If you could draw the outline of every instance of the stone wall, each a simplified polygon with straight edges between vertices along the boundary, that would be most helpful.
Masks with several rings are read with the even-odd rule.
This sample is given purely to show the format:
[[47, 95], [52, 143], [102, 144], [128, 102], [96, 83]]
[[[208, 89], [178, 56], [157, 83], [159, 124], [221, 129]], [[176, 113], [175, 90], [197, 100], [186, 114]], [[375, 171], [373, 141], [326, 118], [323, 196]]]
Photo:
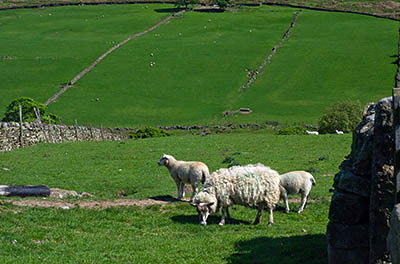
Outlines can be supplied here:
[[56, 125], [35, 123], [22, 123], [22, 130], [19, 123], [12, 122], [6, 123], [1, 121], [0, 126], [0, 152], [9, 151], [24, 146], [30, 146], [41, 142], [58, 143], [72, 141], [106, 141], [130, 139], [126, 129], [96, 128], [77, 126]]
[[355, 263], [383, 263], [389, 259], [386, 243], [386, 238], [388, 234], [390, 213], [395, 203], [395, 185], [393, 167], [393, 158], [394, 152], [393, 148], [394, 140], [392, 106], [392, 98], [384, 98], [376, 104], [370, 105], [366, 116], [353, 132], [353, 140], [350, 154], [344, 160], [339, 167], [340, 171], [335, 175], [333, 187], [334, 191], [329, 212], [329, 222], [327, 228], [328, 249], [329, 263], [334, 264]]

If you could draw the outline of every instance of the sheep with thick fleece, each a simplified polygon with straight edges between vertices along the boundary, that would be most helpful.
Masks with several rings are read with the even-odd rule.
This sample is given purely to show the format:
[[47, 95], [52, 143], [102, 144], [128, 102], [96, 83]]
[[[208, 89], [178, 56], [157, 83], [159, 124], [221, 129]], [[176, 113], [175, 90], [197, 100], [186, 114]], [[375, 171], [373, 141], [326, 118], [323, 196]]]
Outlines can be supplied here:
[[160, 166], [165, 166], [169, 171], [171, 176], [174, 180], [176, 184], [178, 194], [177, 199], [181, 199], [184, 195], [184, 184], [191, 184], [193, 192], [191, 197], [189, 201], [192, 201], [194, 196], [197, 195], [199, 182], [204, 183], [206, 179], [209, 175], [209, 169], [204, 163], [196, 161], [187, 162], [187, 161], [176, 160], [173, 156], [164, 154], [157, 164]]
[[210, 175], [207, 179], [200, 192], [195, 196], [193, 206], [195, 206], [199, 214], [201, 225], [206, 225], [209, 214], [218, 212], [219, 208], [222, 208], [222, 217], [219, 225], [225, 225], [225, 214], [229, 221], [229, 207], [235, 204], [258, 208], [258, 212], [254, 224], [259, 224], [264, 207], [268, 208], [269, 212], [269, 220], [268, 225], [273, 225], [273, 207], [279, 202], [280, 192], [279, 186], [280, 178], [278, 173], [270, 168], [261, 164], [250, 165], [244, 166], [236, 166], [226, 169], [227, 168], [220, 169]]
[[288, 194], [294, 194], [301, 193], [301, 204], [298, 210], [298, 213], [301, 213], [306, 206], [307, 199], [309, 195], [312, 185], [316, 184], [313, 176], [309, 173], [305, 171], [293, 171], [280, 175], [280, 189], [281, 197], [284, 201], [286, 207], [285, 210], [287, 214], [290, 210], [288, 202]]

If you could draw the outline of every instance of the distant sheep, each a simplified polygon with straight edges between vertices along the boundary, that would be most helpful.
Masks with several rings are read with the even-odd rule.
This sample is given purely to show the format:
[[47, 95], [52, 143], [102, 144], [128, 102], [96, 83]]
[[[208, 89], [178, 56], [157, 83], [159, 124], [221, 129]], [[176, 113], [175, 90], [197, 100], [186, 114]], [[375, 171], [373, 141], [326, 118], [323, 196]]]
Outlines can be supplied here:
[[309, 173], [305, 171], [294, 171], [284, 174], [280, 175], [280, 196], [284, 201], [286, 208], [285, 210], [287, 214], [290, 210], [288, 202], [288, 194], [294, 194], [301, 193], [301, 204], [298, 210], [298, 213], [301, 213], [306, 206], [307, 199], [312, 186], [315, 185], [315, 180], [313, 176]]
[[191, 202], [198, 191], [198, 186], [200, 182], [204, 183], [209, 174], [208, 167], [204, 163], [195, 161], [189, 162], [177, 160], [171, 155], [164, 154], [158, 162], [158, 166], [165, 166], [169, 171], [171, 176], [174, 180], [176, 184], [178, 194], [177, 199], [182, 199], [184, 196], [184, 185], [189, 183], [192, 187], [193, 192], [190, 200]]
[[305, 130], [305, 133], [309, 135], [319, 135], [319, 132], [317, 131], [311, 131]]
[[261, 164], [251, 165], [244, 166], [236, 166], [226, 169], [227, 168], [220, 169], [210, 175], [207, 179], [200, 192], [195, 196], [193, 205], [198, 211], [201, 225], [206, 225], [209, 214], [218, 212], [219, 208], [222, 208], [222, 217], [219, 225], [225, 225], [225, 213], [230, 220], [229, 207], [235, 204], [258, 208], [258, 212], [254, 224], [259, 224], [265, 206], [269, 211], [269, 226], [273, 224], [273, 207], [279, 202], [280, 192], [279, 184], [280, 178], [277, 172]]
[[335, 130], [335, 133], [338, 134], [344, 134], [344, 132], [343, 131]]

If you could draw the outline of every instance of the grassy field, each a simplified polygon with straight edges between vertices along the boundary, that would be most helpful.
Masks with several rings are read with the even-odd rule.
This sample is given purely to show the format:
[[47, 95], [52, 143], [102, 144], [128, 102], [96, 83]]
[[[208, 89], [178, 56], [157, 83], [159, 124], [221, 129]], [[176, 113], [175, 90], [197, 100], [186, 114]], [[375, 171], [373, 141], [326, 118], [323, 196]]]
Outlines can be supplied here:
[[[308, 11], [302, 11], [290, 37], [259, 76], [256, 82], [240, 95], [238, 89], [247, 79], [246, 69], [255, 69], [278, 42], [288, 27], [296, 8], [264, 7], [241, 8], [233, 12], [216, 13], [190, 12], [147, 34], [124, 45], [109, 56], [55, 102], [49, 105], [51, 111], [59, 115], [65, 123], [72, 124], [76, 118], [80, 124], [111, 126], [184, 125], [233, 122], [237, 123], [275, 121], [286, 123], [316, 123], [325, 108], [334, 103], [345, 99], [358, 100], [363, 104], [390, 95], [395, 69], [392, 56], [396, 55], [398, 22], [356, 15]], [[0, 13], [1, 33], [0, 42], [3, 47], [0, 62], [3, 75], [2, 88], [7, 91], [0, 101], [0, 112], [4, 111], [7, 104], [17, 96], [29, 96], [43, 102], [60, 89], [59, 85], [68, 81], [114, 44], [132, 34], [142, 31], [170, 14], [172, 5], [118, 5], [114, 6], [78, 6], [22, 10], [4, 11]], [[223, 118], [222, 111], [249, 106], [254, 112], [250, 115]]]
[[166, 168], [157, 166], [158, 159], [166, 152], [174, 155], [179, 159], [204, 161], [212, 171], [227, 165], [222, 163], [226, 156], [233, 157], [242, 164], [262, 162], [283, 173], [290, 170], [303, 169], [313, 169], [317, 184], [312, 190], [308, 207], [300, 216], [295, 212], [299, 203], [291, 203], [292, 212], [287, 215], [279, 210], [275, 212], [275, 225], [268, 228], [265, 221], [256, 227], [251, 225], [257, 211], [239, 206], [236, 211], [232, 211], [233, 223], [222, 227], [217, 225], [221, 213], [211, 217], [208, 227], [201, 227], [195, 210], [185, 202], [173, 202], [163, 206], [109, 208], [104, 210], [85, 209], [77, 207], [69, 210], [45, 208], [15, 207], [10, 201], [29, 200], [18, 198], [8, 199], [0, 198], [0, 259], [2, 263], [160, 263], [199, 263], [203, 262], [214, 263], [327, 263], [325, 230], [330, 196], [329, 190], [338, 165], [349, 150], [351, 135], [329, 135], [317, 137], [303, 136], [279, 136], [271, 134], [244, 134], [200, 136], [182, 136], [121, 142], [44, 144], [0, 154], [0, 177], [2, 184], [44, 184], [53, 187], [94, 194], [95, 198], [72, 198], [66, 200], [78, 204], [82, 199], [109, 200], [120, 198], [121, 189], [126, 193], [123, 198], [152, 199], [176, 195], [175, 185]]

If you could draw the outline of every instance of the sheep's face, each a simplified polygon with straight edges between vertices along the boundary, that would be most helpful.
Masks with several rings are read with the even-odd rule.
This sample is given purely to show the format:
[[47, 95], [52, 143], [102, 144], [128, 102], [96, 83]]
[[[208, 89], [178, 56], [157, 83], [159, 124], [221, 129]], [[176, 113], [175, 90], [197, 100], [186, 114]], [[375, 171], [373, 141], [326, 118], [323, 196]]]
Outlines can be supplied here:
[[169, 162], [168, 156], [164, 154], [162, 158], [158, 161], [158, 165], [161, 166], [168, 166]]
[[192, 205], [195, 206], [199, 216], [200, 224], [201, 225], [207, 225], [207, 219], [211, 212], [211, 206], [215, 203], [213, 202], [209, 203], [205, 203], [195, 204]]

